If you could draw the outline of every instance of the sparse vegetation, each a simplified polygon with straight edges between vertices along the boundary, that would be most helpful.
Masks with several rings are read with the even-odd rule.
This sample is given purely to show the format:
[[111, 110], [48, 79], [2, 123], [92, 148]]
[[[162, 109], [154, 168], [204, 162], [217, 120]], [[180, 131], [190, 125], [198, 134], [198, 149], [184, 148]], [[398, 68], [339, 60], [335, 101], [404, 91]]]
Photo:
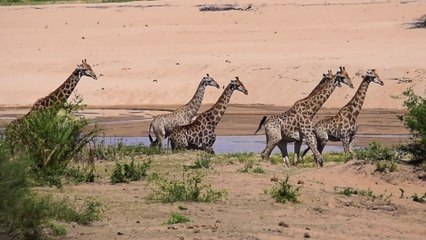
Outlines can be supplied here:
[[125, 163], [123, 164], [118, 163], [120, 162], [116, 162], [114, 171], [110, 177], [111, 181], [112, 184], [121, 183], [127, 183], [131, 181], [138, 181], [147, 176], [147, 172], [150, 167], [152, 161], [151, 160], [145, 161], [142, 163], [135, 163], [135, 160], [132, 160], [130, 164]]
[[336, 193], [344, 195], [349, 197], [353, 195], [363, 196], [366, 197], [372, 201], [376, 200], [380, 200], [390, 203], [390, 199], [392, 195], [391, 192], [388, 196], [386, 193], [387, 192], [385, 189], [385, 193], [377, 195], [373, 193], [374, 192], [370, 189], [366, 190], [362, 190], [356, 189], [349, 187], [345, 187], [347, 188], [340, 189], [336, 188]]
[[227, 194], [225, 191], [217, 191], [212, 189], [210, 185], [202, 184], [202, 178], [203, 176], [199, 173], [191, 173], [186, 170], [184, 170], [182, 174], [182, 181], [169, 180], [161, 178], [157, 179], [156, 181], [152, 181], [153, 187], [149, 199], [165, 203], [182, 202], [215, 202], [226, 198]]
[[206, 168], [206, 169], [210, 168], [211, 159], [211, 155], [206, 153], [202, 153], [201, 155], [192, 165], [188, 166], [189, 168], [194, 169], [199, 169]]
[[396, 171], [398, 166], [395, 160], [390, 161], [380, 160], [381, 161], [376, 161], [376, 170], [374, 171], [381, 172], [394, 172]]
[[397, 152], [394, 150], [384, 146], [379, 142], [375, 141], [371, 141], [366, 149], [356, 150], [354, 150], [356, 160], [357, 159], [362, 160], [373, 161], [386, 160], [391, 161], [396, 160], [397, 156]]
[[426, 193], [425, 193], [421, 196], [417, 195], [417, 193], [414, 193], [412, 196], [413, 201], [421, 203], [426, 203]]
[[[95, 144], [93, 150], [95, 159], [112, 160], [123, 160], [126, 156], [132, 159], [136, 157], [136, 156], [149, 155], [161, 154], [163, 152], [157, 147], [148, 147], [142, 144], [132, 145], [127, 145], [121, 141], [115, 144], [109, 144], [111, 145], [105, 144], [105, 140], [101, 140], [101, 141]], [[87, 153], [83, 155], [89, 155]]]
[[166, 223], [167, 224], [172, 224], [185, 223], [190, 221], [191, 220], [187, 217], [176, 212], [172, 212], [172, 213], [170, 217]]
[[300, 187], [296, 187], [292, 186], [289, 182], [289, 177], [287, 176], [286, 178], [278, 182], [279, 186], [271, 189], [270, 193], [277, 203], [284, 203], [289, 202], [298, 203], [300, 202], [298, 198], [299, 194]]

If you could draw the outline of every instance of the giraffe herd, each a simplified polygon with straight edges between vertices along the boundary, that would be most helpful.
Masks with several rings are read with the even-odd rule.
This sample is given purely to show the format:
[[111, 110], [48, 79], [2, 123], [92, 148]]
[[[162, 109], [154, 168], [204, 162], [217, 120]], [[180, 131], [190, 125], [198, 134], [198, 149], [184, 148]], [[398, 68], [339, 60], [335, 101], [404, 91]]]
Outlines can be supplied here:
[[[293, 165], [298, 164], [302, 142], [309, 147], [303, 151], [302, 158], [310, 149], [313, 153], [317, 166], [323, 166], [324, 162], [322, 156], [323, 149], [328, 141], [342, 141], [345, 153], [351, 153], [351, 146], [358, 128], [356, 120], [364, 102], [369, 83], [384, 84], [374, 69], [368, 69], [357, 91], [351, 100], [334, 116], [325, 118], [314, 124], [312, 120], [315, 115], [337, 87], [344, 85], [354, 88], [352, 81], [345, 67], [340, 67], [335, 74], [330, 70], [325, 74], [318, 84], [307, 97], [299, 100], [287, 111], [276, 115], [263, 117], [255, 134], [264, 126], [266, 141], [265, 149], [260, 154], [263, 160], [268, 159], [273, 149], [277, 146], [281, 152], [283, 162], [290, 167], [287, 149], [287, 144], [294, 141], [294, 152]], [[163, 148], [163, 142], [167, 137], [173, 150], [186, 149], [196, 149], [214, 153], [213, 146], [216, 139], [215, 130], [226, 110], [234, 91], [239, 91], [248, 96], [248, 91], [238, 77], [230, 82], [214, 105], [209, 109], [201, 113], [193, 120], [199, 110], [207, 85], [219, 88], [219, 84], [208, 74], [202, 78], [192, 99], [185, 105], [168, 114], [159, 115], [154, 117], [149, 127], [149, 138], [152, 146]], [[97, 80], [96, 75], [86, 60], [82, 61], [63, 84], [47, 96], [36, 101], [29, 112], [23, 117], [14, 121], [9, 125], [16, 124], [33, 112], [47, 109], [57, 103], [63, 103], [67, 100], [83, 75]], [[155, 141], [151, 135], [151, 129], [155, 137]]]

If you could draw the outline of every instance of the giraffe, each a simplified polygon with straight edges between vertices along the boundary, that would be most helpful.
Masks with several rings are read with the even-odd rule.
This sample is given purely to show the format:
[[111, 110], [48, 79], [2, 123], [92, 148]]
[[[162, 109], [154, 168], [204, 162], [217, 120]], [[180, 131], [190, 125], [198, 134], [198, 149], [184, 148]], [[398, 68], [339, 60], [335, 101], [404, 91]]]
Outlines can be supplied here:
[[[194, 95], [190, 101], [185, 105], [178, 108], [171, 113], [156, 116], [151, 123], [149, 129], [149, 138], [152, 146], [162, 147], [163, 140], [168, 137], [173, 129], [178, 126], [183, 125], [189, 124], [194, 116], [195, 116], [201, 105], [206, 87], [209, 86], [213, 86], [219, 89], [219, 84], [212, 78], [207, 74], [200, 82], [198, 87]], [[153, 130], [156, 140], [154, 141], [151, 135], [151, 130]]]
[[[367, 71], [356, 93], [350, 101], [343, 107], [339, 111], [335, 116], [328, 117], [318, 122], [314, 127], [314, 132], [318, 143], [317, 147], [318, 151], [322, 154], [324, 148], [329, 140], [334, 142], [341, 141], [343, 145], [345, 153], [352, 153], [351, 146], [356, 133], [359, 127], [357, 123], [357, 117], [360, 112], [363, 105], [368, 88], [370, 83], [375, 83], [383, 86], [384, 84], [374, 69], [367, 70]], [[309, 147], [303, 151], [302, 159], [310, 149]]]
[[[23, 122], [29, 115], [37, 111], [45, 110], [57, 104], [66, 102], [77, 85], [80, 80], [82, 76], [87, 76], [97, 80], [97, 76], [96, 75], [89, 64], [88, 65], [85, 58], [80, 65], [79, 63], [76, 68], [66, 80], [55, 90], [45, 97], [37, 100], [32, 106], [29, 112], [25, 115], [12, 121], [7, 127], [6, 134], [11, 134], [15, 131], [17, 126]], [[11, 150], [12, 155], [14, 155], [14, 150], [12, 145]]]
[[35, 111], [42, 110], [46, 109], [54, 105], [54, 104], [63, 103], [68, 99], [80, 80], [82, 76], [87, 76], [97, 80], [97, 76], [96, 75], [89, 64], [88, 65], [86, 59], [84, 59], [81, 64], [77, 65], [77, 67], [67, 79], [67, 80], [56, 89], [47, 96], [43, 98], [38, 99], [33, 105], [30, 111], [25, 115], [28, 115]]
[[[262, 159], [268, 159], [274, 147], [278, 145], [282, 155], [284, 163], [289, 166], [287, 147], [287, 143], [291, 142], [295, 142], [294, 164], [297, 164], [299, 154], [302, 141], [309, 145], [316, 146], [316, 140], [313, 133], [313, 128], [312, 119], [313, 117], [335, 89], [338, 85], [340, 87], [342, 83], [347, 85], [353, 89], [353, 85], [345, 67], [340, 67], [340, 69], [334, 76], [329, 70], [329, 73], [332, 77], [320, 82], [321, 86], [317, 86], [308, 96], [298, 101], [286, 112], [272, 116], [268, 119], [264, 117], [259, 125], [258, 131], [263, 124], [264, 126], [267, 139], [267, 144], [265, 148], [261, 153]], [[316, 163], [321, 166], [323, 165], [323, 161], [322, 157], [318, 152], [314, 152]]]
[[220, 121], [226, 110], [231, 97], [234, 91], [237, 90], [247, 95], [249, 93], [237, 76], [236, 79], [231, 81], [217, 101], [211, 108], [199, 115], [193, 123], [175, 128], [172, 132], [170, 138], [172, 149], [174, 150], [186, 148], [187, 149], [199, 149], [214, 154], [213, 145], [216, 139], [215, 130], [216, 127]]

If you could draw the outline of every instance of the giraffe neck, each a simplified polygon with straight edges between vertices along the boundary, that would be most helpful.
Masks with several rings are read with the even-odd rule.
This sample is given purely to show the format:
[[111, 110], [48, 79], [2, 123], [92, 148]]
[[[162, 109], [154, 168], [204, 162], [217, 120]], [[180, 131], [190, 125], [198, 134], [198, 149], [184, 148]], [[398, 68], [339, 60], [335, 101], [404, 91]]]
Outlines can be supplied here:
[[335, 82], [335, 77], [333, 77], [333, 78], [329, 80], [321, 86], [317, 87], [315, 93], [314, 91], [306, 98], [302, 100], [299, 104], [299, 109], [302, 108], [303, 110], [303, 114], [312, 118], [318, 111], [330, 96], [337, 86], [334, 82]]
[[369, 81], [365, 78], [364, 78], [359, 87], [356, 93], [352, 98], [342, 109], [342, 111], [348, 112], [355, 118], [357, 117], [361, 110], [364, 102], [369, 85]]
[[67, 80], [48, 96], [51, 100], [51, 104], [59, 103], [64, 102], [68, 99], [77, 85], [82, 76], [82, 74], [81, 70], [77, 69], [76, 68], [70, 76], [69, 76]]
[[195, 116], [199, 109], [201, 105], [204, 95], [206, 87], [201, 81], [197, 89], [197, 90], [192, 98], [185, 106], [186, 109], [187, 107], [188, 113], [191, 117]]
[[224, 114], [226, 110], [231, 97], [234, 90], [233, 91], [232, 86], [233, 85], [229, 84], [217, 101], [210, 109], [206, 111], [206, 116], [211, 116], [213, 117], [209, 119], [208, 124], [213, 126], [214, 128], [219, 123]]

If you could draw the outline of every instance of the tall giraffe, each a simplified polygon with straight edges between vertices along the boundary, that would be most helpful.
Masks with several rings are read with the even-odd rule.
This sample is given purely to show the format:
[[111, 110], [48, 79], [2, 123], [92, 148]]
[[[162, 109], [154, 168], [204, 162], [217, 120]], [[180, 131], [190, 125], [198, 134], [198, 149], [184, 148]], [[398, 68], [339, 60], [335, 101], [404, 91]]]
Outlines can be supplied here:
[[[340, 70], [323, 84], [317, 87], [306, 97], [298, 101], [286, 112], [272, 116], [269, 119], [263, 118], [259, 126], [259, 128], [264, 124], [267, 140], [267, 144], [265, 148], [261, 153], [262, 159], [268, 159], [274, 147], [278, 146], [282, 154], [283, 160], [286, 165], [289, 166], [287, 147], [287, 143], [291, 142], [295, 142], [294, 164], [297, 163], [298, 158], [302, 141], [309, 145], [316, 147], [316, 141], [313, 130], [312, 118], [325, 102], [337, 86], [341, 87], [341, 83], [345, 84], [352, 88], [354, 88], [349, 76], [344, 67], [340, 67]], [[322, 156], [316, 151], [313, 150], [317, 165], [323, 166]]]
[[[86, 59], [84, 59], [81, 64], [78, 64], [77, 67], [71, 74], [57, 89], [52, 92], [47, 96], [39, 99], [35, 102], [30, 110], [27, 114], [20, 118], [14, 120], [7, 126], [6, 135], [13, 134], [18, 126], [31, 114], [37, 111], [45, 110], [57, 104], [66, 102], [77, 85], [82, 76], [87, 76], [97, 80], [97, 76], [96, 75], [89, 64], [88, 65]], [[10, 146], [12, 155], [14, 155], [14, 150], [13, 146]]]
[[[212, 78], [207, 74], [200, 82], [198, 87], [194, 95], [190, 101], [185, 105], [178, 108], [171, 113], [156, 116], [151, 123], [149, 129], [149, 138], [152, 146], [157, 146], [161, 148], [163, 143], [163, 140], [168, 137], [173, 129], [178, 126], [189, 124], [194, 116], [195, 116], [201, 105], [206, 87], [209, 86], [213, 86], [219, 89], [219, 84]], [[154, 141], [151, 135], [151, 129], [153, 130], [156, 140]]]
[[[375, 69], [367, 70], [367, 71], [356, 93], [350, 101], [343, 107], [340, 110], [335, 116], [328, 117], [318, 122], [314, 127], [314, 132], [316, 136], [318, 145], [317, 146], [318, 151], [322, 154], [324, 148], [329, 140], [335, 142], [342, 141], [345, 153], [351, 153], [351, 146], [357, 131], [359, 127], [356, 120], [362, 108], [368, 88], [370, 83], [375, 83], [384, 86], [383, 82], [375, 71]], [[310, 149], [309, 147], [303, 151], [302, 159]]]
[[186, 148], [187, 149], [200, 149], [214, 154], [213, 145], [216, 139], [215, 130], [216, 127], [220, 121], [226, 110], [231, 97], [234, 91], [237, 90], [247, 95], [249, 93], [237, 76], [236, 79], [231, 81], [217, 101], [211, 108], [199, 115], [193, 123], [175, 128], [170, 135], [171, 145], [173, 150]]
[[33, 105], [30, 111], [25, 115], [28, 115], [35, 111], [47, 109], [55, 104], [62, 103], [66, 102], [77, 85], [80, 80], [82, 76], [87, 76], [97, 80], [97, 76], [96, 75], [89, 64], [88, 65], [86, 59], [84, 59], [81, 64], [77, 65], [77, 67], [67, 79], [57, 89], [52, 92], [47, 96], [43, 98], [38, 99]]

